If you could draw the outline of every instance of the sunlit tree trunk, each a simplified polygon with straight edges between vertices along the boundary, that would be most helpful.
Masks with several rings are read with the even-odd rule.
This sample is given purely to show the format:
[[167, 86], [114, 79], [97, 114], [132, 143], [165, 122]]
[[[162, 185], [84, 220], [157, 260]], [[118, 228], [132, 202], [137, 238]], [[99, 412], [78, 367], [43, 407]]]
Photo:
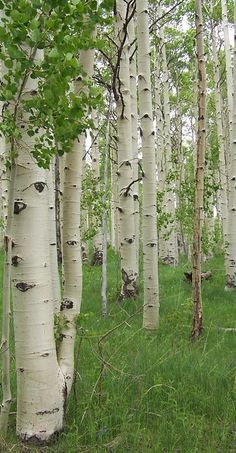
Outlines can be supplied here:
[[159, 322], [159, 300], [158, 277], [158, 259], [156, 199], [156, 191], [157, 187], [156, 174], [155, 143], [155, 135], [153, 119], [151, 83], [149, 34], [148, 11], [148, 0], [140, 0], [137, 4], [137, 32], [138, 56], [139, 103], [142, 143], [143, 171], [143, 250], [144, 284], [144, 303], [143, 324], [144, 328], [152, 330], [157, 329]]
[[134, 213], [133, 185], [132, 146], [131, 105], [130, 92], [129, 48], [128, 29], [128, 19], [132, 13], [131, 4], [121, 0], [117, 0], [116, 5], [116, 23], [118, 51], [119, 65], [119, 69], [116, 83], [117, 87], [116, 91], [117, 111], [118, 143], [118, 164], [119, 210], [119, 236], [120, 246], [122, 286], [121, 291], [121, 298], [126, 298], [135, 297], [137, 292], [137, 278], [136, 249]]
[[193, 320], [191, 337], [194, 341], [201, 335], [203, 327], [202, 320], [202, 306], [201, 283], [201, 241], [202, 233], [203, 211], [204, 168], [205, 162], [206, 134], [206, 74], [204, 50], [203, 25], [202, 14], [202, 4], [201, 0], [196, 0], [195, 5], [196, 35], [196, 48], [198, 67], [198, 121], [197, 144], [197, 161], [195, 179], [195, 193], [194, 216], [193, 258], [192, 285], [193, 309]]
[[[14, 325], [17, 380], [17, 434], [24, 440], [33, 440], [46, 441], [55, 433], [62, 429], [64, 412], [63, 407], [65, 396], [65, 389], [64, 380], [58, 365], [54, 336], [54, 310], [51, 284], [48, 219], [48, 194], [46, 170], [38, 167], [31, 154], [35, 139], [30, 137], [22, 130], [23, 135], [21, 144], [17, 148], [18, 156], [16, 162], [16, 187], [14, 201], [13, 237], [14, 244], [12, 258], [12, 288], [14, 307]], [[29, 78], [24, 87], [24, 98], [29, 98], [32, 92], [37, 91], [37, 80]], [[36, 59], [42, 59], [41, 51], [36, 53]], [[25, 114], [24, 123], [28, 123], [28, 116]]]

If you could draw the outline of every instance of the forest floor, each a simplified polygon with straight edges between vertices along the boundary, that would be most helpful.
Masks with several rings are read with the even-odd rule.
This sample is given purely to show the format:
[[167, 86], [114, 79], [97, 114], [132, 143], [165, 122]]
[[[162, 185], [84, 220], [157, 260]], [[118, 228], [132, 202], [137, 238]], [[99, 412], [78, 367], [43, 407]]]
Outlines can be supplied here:
[[[227, 453], [236, 452], [236, 332], [223, 330], [228, 327], [236, 328], [235, 295], [224, 291], [224, 276], [223, 257], [218, 257], [203, 265], [203, 270], [212, 270], [213, 276], [211, 280], [203, 282], [204, 333], [200, 340], [194, 344], [189, 341], [192, 315], [191, 294], [191, 285], [185, 281], [183, 273], [191, 268], [185, 261], [176, 269], [160, 265], [160, 329], [153, 334], [142, 330], [142, 295], [136, 300], [119, 302], [117, 297], [119, 282], [119, 265], [116, 257], [109, 250], [108, 283], [109, 317], [102, 320], [100, 306], [101, 268], [84, 265], [84, 280], [83, 299], [76, 351], [76, 379], [69, 401], [65, 429], [53, 445], [43, 448], [25, 447], [15, 438], [15, 403], [11, 407], [10, 429], [7, 441], [1, 441], [0, 453], [16, 452], [103, 453], [204, 453]], [[12, 357], [12, 374], [13, 390], [15, 385], [14, 359]]]

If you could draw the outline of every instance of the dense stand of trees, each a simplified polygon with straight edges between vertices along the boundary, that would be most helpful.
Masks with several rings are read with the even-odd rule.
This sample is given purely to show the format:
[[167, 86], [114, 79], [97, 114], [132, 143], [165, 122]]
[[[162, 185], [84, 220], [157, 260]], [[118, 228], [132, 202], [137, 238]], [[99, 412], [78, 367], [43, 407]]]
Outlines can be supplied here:
[[[203, 329], [201, 286], [201, 262], [218, 252], [225, 253], [225, 288], [236, 290], [236, 202], [235, 187], [236, 175], [236, 46], [235, 40], [236, 6], [233, 1], [211, 1], [208, 5], [200, 0], [179, 2], [138, 0], [70, 1], [13, 0], [0, 2], [1, 74], [0, 100], [1, 104], [0, 195], [0, 243], [4, 250], [4, 272], [2, 321], [2, 402], [0, 416], [0, 430], [6, 434], [11, 401], [9, 343], [9, 325], [10, 301], [12, 288], [17, 386], [17, 433], [21, 439], [46, 442], [63, 427], [64, 414], [74, 377], [74, 349], [77, 319], [80, 312], [82, 289], [82, 256], [87, 259], [88, 241], [93, 243], [92, 265], [103, 265], [102, 312], [105, 317], [109, 311], [106, 296], [106, 250], [108, 241], [120, 258], [120, 301], [135, 298], [140, 291], [140, 262], [143, 262], [143, 328], [154, 331], [159, 325], [159, 294], [158, 259], [168, 266], [177, 266], [181, 255], [185, 255], [192, 265], [193, 309], [192, 341], [200, 336]], [[60, 325], [60, 343], [56, 349], [54, 326]]]

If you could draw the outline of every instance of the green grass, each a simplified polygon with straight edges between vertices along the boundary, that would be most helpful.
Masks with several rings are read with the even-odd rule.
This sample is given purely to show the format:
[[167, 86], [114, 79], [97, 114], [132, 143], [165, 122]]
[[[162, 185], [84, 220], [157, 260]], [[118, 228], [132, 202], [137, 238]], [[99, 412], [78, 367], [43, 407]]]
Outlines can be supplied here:
[[[236, 452], [236, 389], [235, 385], [236, 367], [235, 355], [236, 345], [236, 333], [223, 331], [219, 327], [236, 327], [235, 306], [235, 294], [224, 292], [224, 280], [223, 257], [217, 257], [202, 267], [213, 270], [213, 279], [203, 283], [204, 323], [204, 335], [195, 345], [189, 342], [192, 310], [191, 303], [191, 286], [184, 281], [183, 272], [189, 268], [185, 262], [175, 269], [160, 265], [160, 284], [161, 320], [159, 330], [155, 333], [144, 332], [142, 328], [142, 314], [138, 313], [133, 318], [127, 319], [142, 306], [142, 296], [134, 301], [126, 301], [121, 304], [117, 301], [119, 266], [116, 258], [109, 250], [108, 278], [109, 318], [105, 320], [101, 318], [100, 299], [101, 269], [84, 266], [84, 285], [81, 324], [78, 333], [76, 356], [78, 370], [75, 385], [69, 400], [65, 429], [56, 442], [51, 446], [39, 449], [31, 447], [24, 447], [16, 440], [14, 432], [15, 416], [11, 415], [10, 430], [7, 443], [0, 448], [1, 452], [49, 452], [72, 453], [80, 452], [155, 453], [217, 453]], [[102, 343], [102, 353], [107, 365], [99, 382], [98, 381], [101, 370], [98, 345], [99, 336], [112, 329], [124, 320], [128, 321], [112, 332]]]

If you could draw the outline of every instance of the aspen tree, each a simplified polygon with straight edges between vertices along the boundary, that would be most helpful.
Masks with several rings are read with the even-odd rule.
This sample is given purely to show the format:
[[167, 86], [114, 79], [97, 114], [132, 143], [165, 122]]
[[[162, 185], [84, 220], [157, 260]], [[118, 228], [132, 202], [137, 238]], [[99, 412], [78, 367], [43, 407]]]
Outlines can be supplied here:
[[129, 52], [128, 24], [132, 17], [134, 5], [134, 1], [116, 0], [116, 21], [118, 54], [118, 71], [116, 83], [117, 118], [118, 138], [118, 164], [119, 210], [119, 237], [120, 245], [121, 267], [122, 286], [121, 291], [121, 298], [126, 298], [135, 297], [137, 293], [137, 278], [135, 238], [134, 207], [133, 191], [132, 144], [131, 110], [130, 87]]
[[204, 178], [205, 151], [206, 145], [206, 74], [204, 50], [203, 24], [202, 13], [202, 0], [195, 0], [195, 7], [196, 35], [196, 48], [198, 68], [198, 120], [197, 143], [197, 156], [195, 180], [195, 192], [194, 215], [193, 257], [192, 286], [193, 308], [193, 320], [191, 336], [192, 340], [197, 339], [201, 334], [203, 329], [202, 318], [202, 306], [201, 283], [201, 242], [202, 234], [203, 212], [203, 200]]
[[51, 279], [52, 289], [54, 308], [55, 313], [59, 312], [61, 299], [61, 292], [59, 274], [58, 264], [57, 243], [56, 219], [55, 200], [56, 200], [55, 193], [55, 163], [53, 158], [49, 171], [47, 173], [47, 180], [49, 211], [49, 246], [50, 252], [51, 274]]
[[[67, 387], [67, 392], [69, 393], [73, 381], [74, 369], [74, 344], [76, 332], [76, 317], [80, 311], [82, 288], [82, 276], [81, 243], [80, 231], [81, 217], [80, 207], [81, 199], [82, 167], [82, 161], [84, 153], [84, 148], [85, 134], [81, 134], [75, 142], [72, 151], [66, 155], [65, 168], [63, 211], [63, 246], [64, 268], [64, 277], [65, 281], [63, 298], [60, 309], [62, 314], [66, 320], [66, 326], [62, 332], [62, 339], [58, 353], [59, 361], [65, 380]], [[80, 64], [86, 74], [85, 81], [92, 76], [94, 63], [94, 49], [80, 51]], [[74, 84], [75, 93], [81, 93], [81, 91], [86, 89], [81, 76]]]
[[158, 254], [156, 212], [156, 170], [155, 147], [155, 135], [153, 119], [152, 106], [151, 78], [150, 61], [149, 33], [148, 14], [148, 0], [140, 0], [137, 4], [137, 27], [138, 61], [139, 103], [142, 139], [143, 173], [144, 171], [143, 182], [143, 255], [144, 259], [143, 263], [144, 269], [144, 305], [143, 324], [144, 328], [152, 330], [157, 328], [159, 323], [159, 301], [158, 278]]
[[111, 168], [111, 243], [113, 248], [116, 252], [117, 254], [119, 251], [119, 214], [118, 209], [119, 205], [118, 182], [118, 160], [117, 149], [113, 149], [112, 151]]
[[215, 29], [214, 24], [212, 24], [212, 43], [213, 63], [215, 91], [216, 117], [217, 133], [218, 137], [219, 151], [219, 171], [220, 195], [220, 206], [222, 221], [222, 225], [224, 241], [225, 245], [227, 244], [227, 223], [228, 211], [227, 188], [227, 169], [225, 159], [225, 138], [222, 121], [223, 111], [222, 100], [220, 86], [220, 66], [217, 48], [216, 30]]
[[234, 38], [234, 50], [233, 79], [234, 83], [232, 92], [234, 93], [233, 99], [232, 134], [232, 142], [230, 148], [230, 161], [229, 184], [229, 200], [228, 223], [228, 245], [226, 253], [227, 255], [228, 265], [226, 271], [227, 272], [226, 279], [226, 289], [236, 289], [236, 237], [235, 233], [236, 225], [236, 198], [235, 194], [236, 186], [236, 95], [235, 97], [236, 89], [236, 4], [235, 6], [235, 10]]
[[132, 144], [133, 160], [132, 164], [133, 168], [133, 188], [134, 210], [135, 236], [136, 260], [136, 267], [137, 275], [139, 275], [139, 260], [140, 224], [139, 219], [140, 215], [139, 208], [139, 172], [138, 167], [139, 163], [138, 148], [138, 121], [137, 98], [137, 69], [136, 52], [135, 25], [135, 21], [133, 17], [129, 24], [129, 35], [131, 44], [130, 47], [130, 82], [131, 104], [131, 112], [132, 134]]
[[16, 175], [16, 166], [14, 161], [12, 158], [11, 167], [8, 173], [9, 175], [9, 182], [8, 184], [9, 188], [8, 213], [7, 217], [6, 230], [4, 236], [4, 257], [3, 280], [2, 311], [2, 337], [0, 351], [2, 358], [2, 403], [0, 407], [0, 433], [4, 436], [6, 435], [8, 427], [8, 421], [11, 403], [12, 403], [10, 377], [10, 313], [11, 309], [10, 305], [11, 293], [11, 275], [12, 253], [13, 244], [12, 237], [13, 209], [14, 201], [14, 195]]
[[[165, 160], [165, 168], [166, 178], [168, 178], [172, 169], [172, 158], [171, 135], [170, 117], [169, 74], [167, 63], [166, 50], [164, 38], [164, 31], [161, 27], [160, 35], [161, 39], [162, 53], [163, 84], [163, 96], [164, 102], [163, 106], [164, 112], [164, 138]], [[174, 183], [172, 180], [169, 184], [169, 188], [164, 193], [164, 210], [170, 215], [172, 220], [171, 225], [168, 225], [167, 232], [166, 231], [167, 236], [165, 249], [166, 255], [163, 259], [165, 263], [175, 267], [178, 263], [178, 256], [177, 235], [176, 231], [175, 208], [175, 196]]]
[[[93, 121], [95, 127], [91, 133], [92, 143], [91, 147], [92, 153], [92, 165], [93, 175], [96, 181], [97, 189], [99, 192], [100, 188], [100, 161], [99, 156], [100, 158], [99, 145], [98, 124], [97, 111], [93, 109], [92, 116]], [[100, 224], [97, 231], [93, 239], [93, 249], [94, 247], [92, 262], [93, 265], [100, 264], [102, 263], [102, 254], [103, 256], [102, 249], [102, 229]]]
[[[54, 311], [51, 285], [48, 220], [48, 195], [46, 170], [40, 169], [30, 153], [38, 136], [32, 138], [22, 128], [22, 140], [18, 147], [18, 156], [16, 160], [16, 186], [14, 202], [13, 236], [14, 246], [12, 260], [12, 287], [14, 307], [14, 323], [17, 381], [17, 433], [22, 440], [32, 440], [46, 441], [56, 432], [62, 429], [64, 412], [65, 388], [63, 376], [58, 365], [53, 331], [54, 321]], [[28, 98], [37, 91], [37, 79], [27, 78], [22, 89], [24, 98]], [[35, 61], [40, 61], [42, 57], [42, 51], [36, 51]], [[27, 125], [28, 119], [28, 114], [23, 119]]]

